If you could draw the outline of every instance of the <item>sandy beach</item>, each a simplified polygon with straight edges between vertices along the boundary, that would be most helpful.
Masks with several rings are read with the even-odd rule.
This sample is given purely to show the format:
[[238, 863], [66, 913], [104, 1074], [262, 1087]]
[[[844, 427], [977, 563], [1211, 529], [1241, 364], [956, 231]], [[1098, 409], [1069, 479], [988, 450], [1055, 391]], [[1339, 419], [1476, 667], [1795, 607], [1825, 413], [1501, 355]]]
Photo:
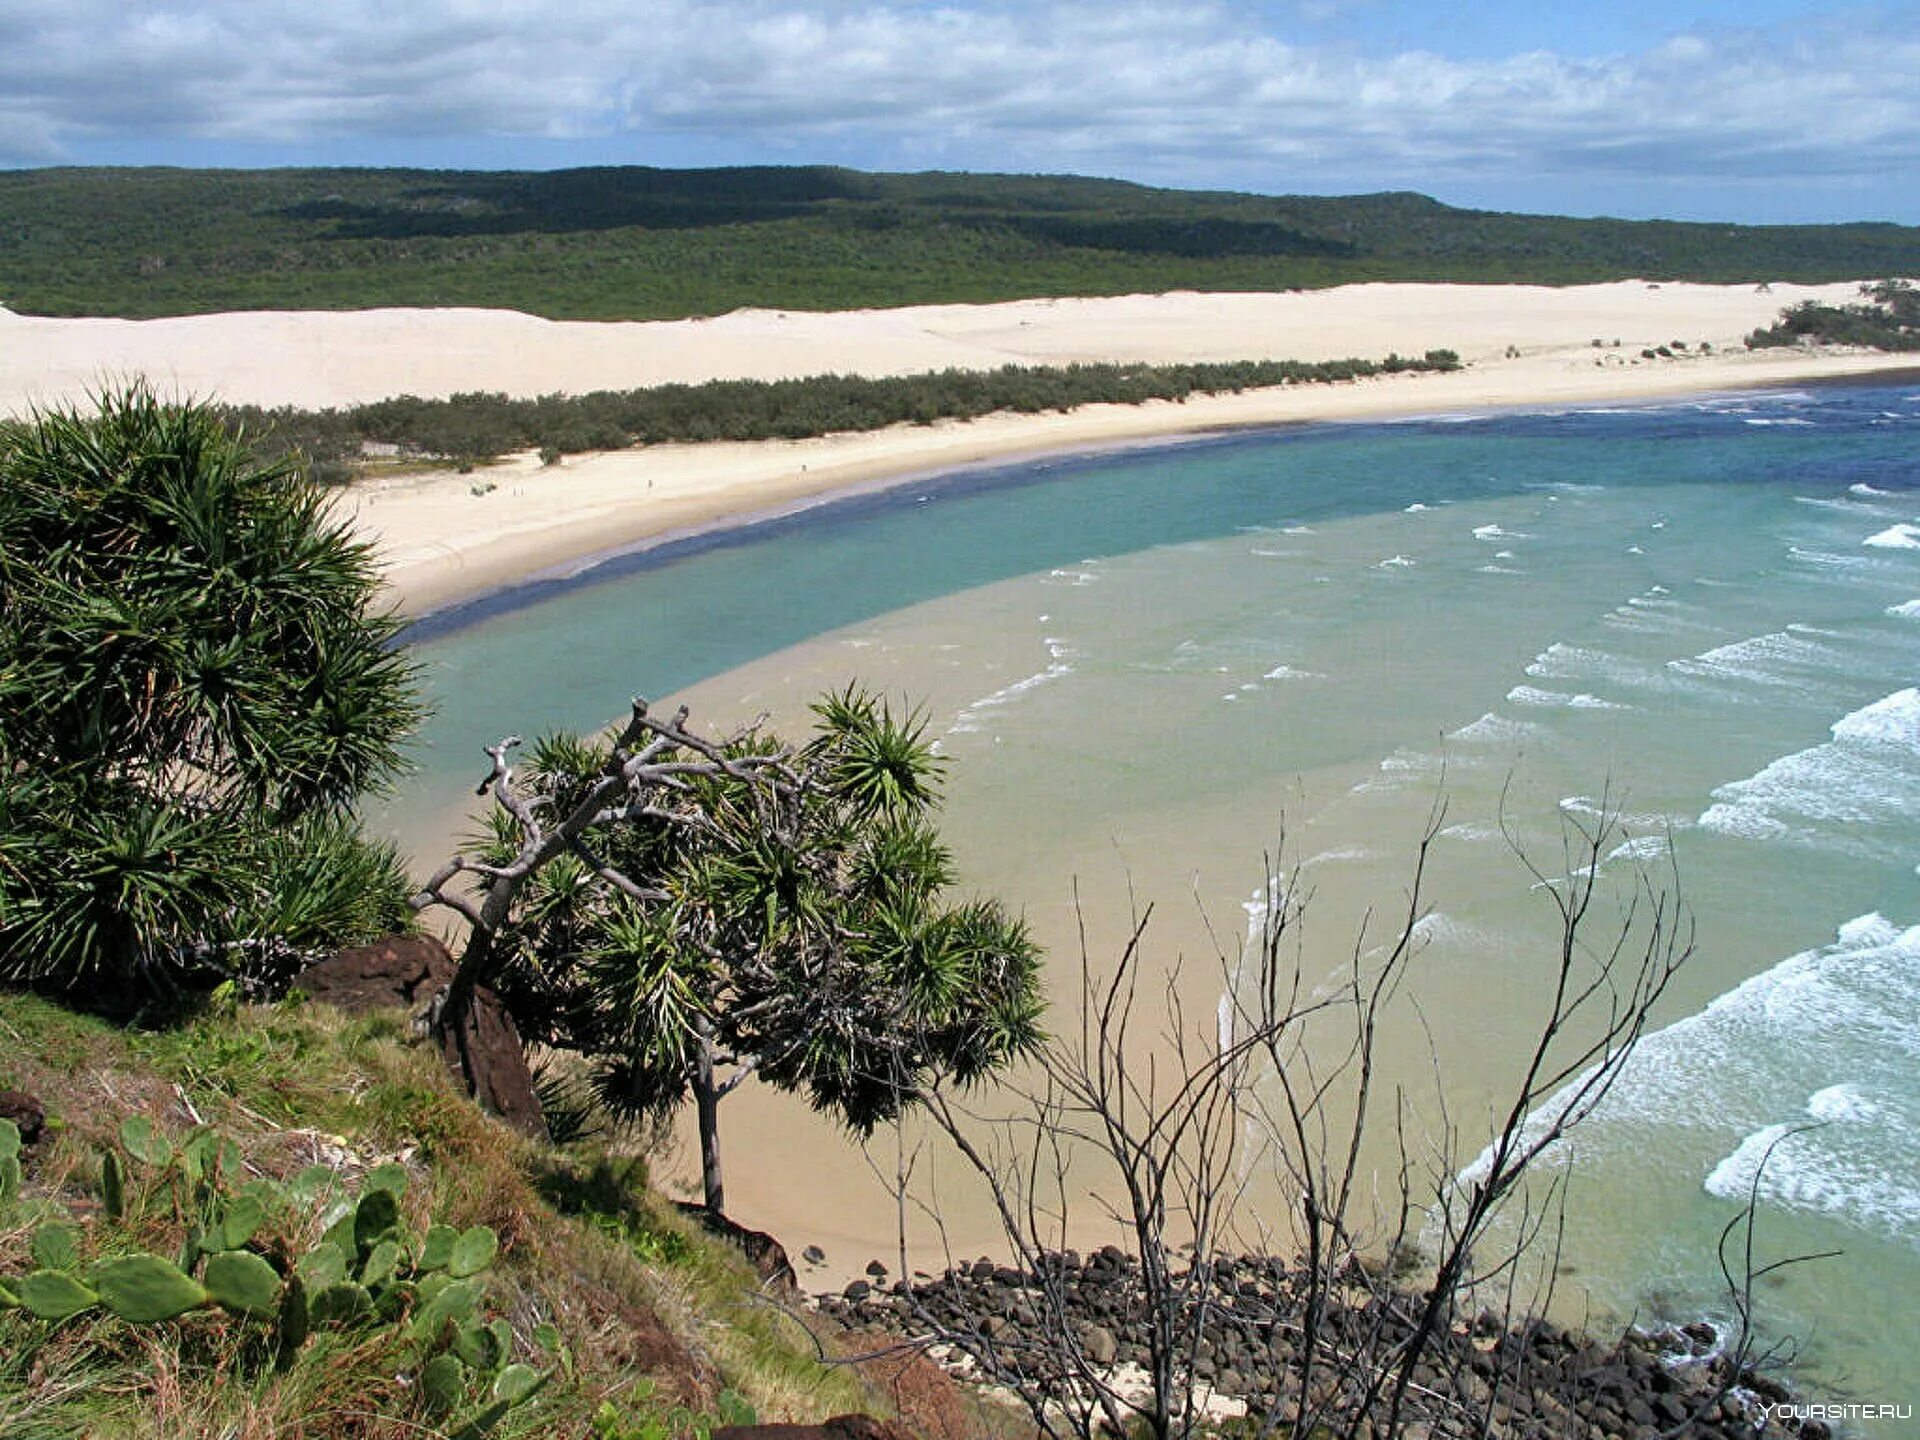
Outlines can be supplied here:
[[[882, 376], [942, 368], [1108, 361], [1373, 358], [1451, 347], [1465, 369], [1135, 406], [1089, 406], [1067, 414], [997, 417], [799, 441], [665, 446], [579, 457], [543, 469], [533, 456], [515, 457], [477, 476], [438, 472], [365, 482], [344, 497], [357, 526], [378, 547], [400, 606], [417, 615], [625, 548], [932, 471], [1236, 427], [1552, 404], [1609, 403], [1868, 373], [1900, 363], [1887, 355], [1743, 350], [1742, 337], [1800, 299], [1852, 300], [1856, 286], [1714, 286], [1628, 282], [1567, 288], [1381, 284], [1276, 294], [1167, 294], [841, 313], [742, 311], [708, 320], [620, 323], [552, 322], [512, 312], [465, 310], [242, 313], [148, 321], [32, 318], [0, 311], [0, 412], [75, 401], [110, 380], [142, 373], [165, 392], [271, 405], [335, 406], [404, 394], [436, 396], [479, 390], [531, 395], [724, 378], [777, 378], [829, 372]], [[1679, 340], [1689, 347], [1682, 358], [1642, 360], [1641, 350]]]

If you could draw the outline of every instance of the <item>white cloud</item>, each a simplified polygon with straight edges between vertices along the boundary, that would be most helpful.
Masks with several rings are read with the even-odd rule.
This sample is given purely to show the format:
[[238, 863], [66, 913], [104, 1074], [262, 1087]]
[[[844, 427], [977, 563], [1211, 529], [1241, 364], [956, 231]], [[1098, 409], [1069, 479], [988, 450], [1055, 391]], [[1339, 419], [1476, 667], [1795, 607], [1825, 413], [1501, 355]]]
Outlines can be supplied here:
[[0, 158], [34, 163], [96, 144], [167, 140], [299, 144], [499, 137], [632, 136], [698, 136], [724, 147], [856, 150], [876, 165], [943, 164], [976, 169], [1088, 169], [1271, 187], [1363, 176], [1423, 181], [1511, 176], [1688, 179], [1911, 176], [1920, 145], [1920, 32], [1897, 11], [1857, 11], [1849, 28], [1691, 31], [1640, 53], [1589, 57], [1539, 51], [1468, 60], [1415, 51], [1382, 57], [1289, 43], [1228, 5], [951, 4], [751, 0], [350, 0], [332, 5], [286, 0], [13, 0], [0, 21]]

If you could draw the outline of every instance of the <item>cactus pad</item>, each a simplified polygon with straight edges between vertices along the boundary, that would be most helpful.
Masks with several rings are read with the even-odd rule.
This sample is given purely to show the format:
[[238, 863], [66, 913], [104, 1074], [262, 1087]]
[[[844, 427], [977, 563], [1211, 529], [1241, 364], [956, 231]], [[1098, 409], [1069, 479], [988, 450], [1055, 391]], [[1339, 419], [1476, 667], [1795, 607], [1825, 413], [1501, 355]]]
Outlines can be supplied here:
[[483, 1225], [477, 1225], [462, 1231], [453, 1247], [448, 1266], [448, 1272], [457, 1278], [463, 1278], [480, 1273], [491, 1264], [498, 1250], [497, 1237], [492, 1229]]
[[263, 1314], [276, 1308], [281, 1285], [280, 1275], [260, 1256], [244, 1250], [230, 1250], [215, 1254], [208, 1260], [203, 1276], [203, 1282], [208, 1293], [226, 1309], [243, 1314]]
[[426, 1271], [444, 1270], [451, 1260], [455, 1244], [459, 1237], [459, 1232], [446, 1225], [436, 1224], [430, 1227], [424, 1239], [418, 1263], [418, 1269]]
[[340, 1248], [330, 1243], [322, 1243], [297, 1262], [296, 1270], [310, 1290], [317, 1292], [346, 1279], [349, 1265]]
[[144, 1164], [156, 1167], [164, 1166], [172, 1159], [173, 1151], [170, 1142], [156, 1130], [150, 1118], [143, 1115], [133, 1115], [123, 1121], [120, 1132], [122, 1144], [130, 1155]]
[[318, 1290], [313, 1295], [309, 1310], [311, 1322], [315, 1324], [347, 1324], [361, 1319], [372, 1313], [373, 1303], [371, 1295], [364, 1287], [352, 1282], [339, 1282]]
[[64, 1272], [39, 1269], [13, 1282], [13, 1289], [22, 1306], [40, 1319], [58, 1322], [98, 1304], [99, 1296]]
[[455, 1355], [443, 1353], [430, 1360], [421, 1370], [419, 1380], [422, 1404], [429, 1415], [445, 1415], [458, 1404], [464, 1393], [467, 1377], [467, 1369]]
[[363, 1194], [355, 1208], [353, 1227], [354, 1241], [358, 1254], [365, 1255], [383, 1238], [396, 1227], [399, 1217], [397, 1197], [389, 1190], [372, 1190]]
[[95, 1268], [90, 1278], [102, 1304], [116, 1316], [131, 1323], [144, 1324], [170, 1319], [207, 1303], [207, 1290], [167, 1260], [148, 1254], [135, 1254], [106, 1262]]
[[37, 1227], [30, 1241], [30, 1253], [37, 1266], [44, 1269], [73, 1271], [77, 1267], [79, 1258], [79, 1233], [73, 1226], [57, 1222], [50, 1222]]
[[125, 1173], [117, 1153], [108, 1150], [102, 1158], [101, 1193], [104, 1209], [109, 1219], [118, 1220], [124, 1217], [126, 1208], [125, 1189]]
[[394, 1161], [373, 1167], [365, 1176], [362, 1187], [364, 1191], [384, 1190], [392, 1192], [396, 1197], [404, 1196], [411, 1176], [405, 1166]]

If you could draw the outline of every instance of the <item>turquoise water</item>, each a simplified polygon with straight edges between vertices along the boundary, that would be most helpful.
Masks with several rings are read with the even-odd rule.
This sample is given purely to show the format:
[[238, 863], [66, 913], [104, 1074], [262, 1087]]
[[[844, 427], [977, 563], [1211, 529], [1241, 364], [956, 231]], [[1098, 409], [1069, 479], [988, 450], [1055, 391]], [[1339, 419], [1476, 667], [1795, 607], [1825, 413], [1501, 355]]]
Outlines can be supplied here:
[[[1760, 1239], [1768, 1255], [1838, 1248], [1842, 1257], [1791, 1271], [1759, 1297], [1770, 1329], [1800, 1335], [1806, 1373], [1850, 1399], [1916, 1401], [1920, 1316], [1920, 498], [1920, 383], [1748, 395], [1650, 407], [1305, 429], [954, 477], [662, 557], [420, 638], [440, 707], [397, 827], [424, 852], [438, 843], [487, 739], [612, 719], [633, 691], [686, 697], [718, 722], [765, 710], [797, 729], [806, 696], [853, 675], [921, 699], [954, 765], [947, 823], [970, 881], [1021, 904], [1070, 976], [1084, 919], [1094, 955], [1114, 954], [1137, 904], [1159, 907], [1151, 939], [1162, 960], [1236, 953], [1279, 837], [1312, 892], [1307, 964], [1332, 969], [1403, 900], [1413, 847], [1437, 798], [1446, 802], [1410, 984], [1464, 1136], [1503, 1092], [1541, 999], [1561, 824], [1610, 801], [1627, 823], [1601, 873], [1677, 884], [1697, 924], [1697, 948], [1620, 1087], [1575, 1143], [1562, 1299], [1612, 1315], [1720, 1313], [1713, 1244], [1769, 1144]], [[816, 1215], [779, 1206], [788, 1244], [891, 1230], [856, 1160]], [[751, 1221], [755, 1186], [822, 1141], [773, 1100], [764, 1142], [737, 1163], [728, 1188]], [[1426, 1038], [1403, 1016], [1387, 1070], [1412, 1088], [1429, 1070]]]

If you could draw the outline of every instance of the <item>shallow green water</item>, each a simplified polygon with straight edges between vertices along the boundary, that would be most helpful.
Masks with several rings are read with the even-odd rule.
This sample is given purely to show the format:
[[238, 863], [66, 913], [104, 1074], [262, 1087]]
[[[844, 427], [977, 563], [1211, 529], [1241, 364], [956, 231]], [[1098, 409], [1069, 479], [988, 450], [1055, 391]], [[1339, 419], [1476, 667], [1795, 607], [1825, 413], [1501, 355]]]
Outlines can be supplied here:
[[[1279, 836], [1311, 891], [1308, 965], [1338, 965], [1364, 920], [1402, 908], [1413, 848], [1437, 799], [1446, 803], [1409, 990], [1429, 1023], [1451, 1110], [1467, 1136], [1512, 1080], [1554, 942], [1551, 897], [1515, 859], [1508, 837], [1557, 877], [1561, 826], [1609, 795], [1628, 823], [1602, 877], [1678, 876], [1699, 941], [1630, 1072], [1577, 1144], [1566, 1257], [1582, 1296], [1607, 1312], [1716, 1313], [1713, 1243], [1767, 1143], [1805, 1119], [1823, 1127], [1782, 1141], [1764, 1175], [1762, 1239], [1770, 1253], [1839, 1248], [1842, 1258], [1794, 1271], [1762, 1296], [1771, 1327], [1800, 1333], [1810, 1375], [1851, 1399], [1920, 1401], [1910, 1359], [1920, 1342], [1920, 875], [1920, 391], [1883, 387], [1833, 389], [1620, 411], [1309, 430], [980, 475], [825, 514], [577, 589], [422, 643], [443, 708], [401, 811], [422, 845], [440, 829], [486, 738], [611, 719], [633, 691], [685, 694], [718, 721], [765, 710], [798, 729], [805, 697], [852, 675], [923, 700], [954, 768], [947, 822], [970, 882], [1022, 904], [1069, 974], [1082, 919], [1095, 956], [1116, 953], [1135, 905], [1154, 902], [1156, 956], [1236, 954]], [[1427, 1047], [1410, 1015], [1398, 1021], [1389, 1075], [1417, 1087], [1428, 1073]]]

